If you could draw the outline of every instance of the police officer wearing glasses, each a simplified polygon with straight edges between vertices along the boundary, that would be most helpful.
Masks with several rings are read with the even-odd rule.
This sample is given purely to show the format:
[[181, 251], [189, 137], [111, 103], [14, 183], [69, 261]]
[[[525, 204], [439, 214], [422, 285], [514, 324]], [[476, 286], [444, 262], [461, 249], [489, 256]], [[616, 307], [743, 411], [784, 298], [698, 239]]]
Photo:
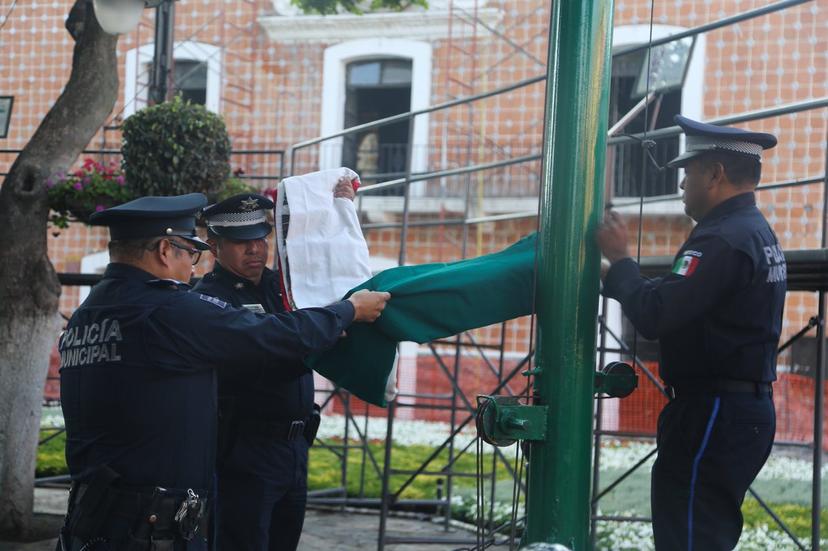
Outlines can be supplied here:
[[686, 170], [682, 185], [686, 213], [698, 223], [675, 257], [671, 273], [656, 279], [643, 278], [627, 249], [628, 237], [619, 215], [610, 212], [597, 233], [598, 244], [611, 265], [604, 279], [604, 295], [619, 300], [625, 314], [644, 337], [660, 341], [660, 374], [672, 397], [659, 416], [657, 434], [658, 455], [652, 471], [651, 505], [655, 542], [657, 550], [731, 550], [737, 545], [743, 524], [740, 508], [746, 492], [771, 452], [776, 427], [771, 384], [776, 378], [776, 351], [781, 330], [786, 287], [786, 263], [775, 235], [756, 205], [754, 191], [760, 179], [762, 150], [774, 147], [777, 141], [773, 135], [734, 128], [718, 127], [677, 116], [676, 121], [686, 134], [686, 151], [668, 164]]
[[[313, 441], [320, 418], [314, 406], [314, 384], [312, 372], [299, 361], [281, 362], [277, 369], [262, 372], [260, 379], [240, 379], [219, 373], [219, 433], [217, 525], [218, 548], [240, 551], [291, 551], [297, 548], [303, 526], [307, 497], [307, 472], [308, 450]], [[274, 208], [273, 202], [258, 194], [239, 194], [204, 209], [202, 217], [208, 229], [208, 242], [216, 259], [214, 269], [199, 282], [195, 290], [258, 313], [278, 313], [286, 311], [280, 291], [280, 275], [268, 268], [268, 236], [273, 231], [266, 214]], [[334, 190], [334, 197], [353, 200], [354, 190], [346, 177]]]
[[179, 551], [207, 549], [206, 525], [213, 486], [216, 437], [216, 371], [232, 369], [242, 378], [258, 379], [262, 373], [299, 360], [308, 353], [331, 346], [350, 322], [375, 320], [389, 297], [384, 293], [368, 293], [349, 301], [272, 316], [260, 316], [207, 295], [187, 291], [194, 264], [208, 245], [196, 237], [193, 217], [207, 202], [201, 193], [174, 197], [146, 197], [94, 214], [91, 223], [110, 227], [110, 263], [101, 280], [71, 318], [60, 340], [61, 398], [67, 433], [66, 456], [73, 483], [66, 522], [59, 541], [63, 550]]

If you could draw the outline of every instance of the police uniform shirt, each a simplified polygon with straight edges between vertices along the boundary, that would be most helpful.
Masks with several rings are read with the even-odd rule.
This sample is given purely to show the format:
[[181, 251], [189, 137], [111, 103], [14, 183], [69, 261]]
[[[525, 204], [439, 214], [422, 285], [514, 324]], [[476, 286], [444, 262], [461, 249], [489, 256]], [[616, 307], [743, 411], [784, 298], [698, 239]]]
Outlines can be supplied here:
[[216, 424], [215, 369], [232, 369], [249, 378], [258, 378], [262, 372], [298, 363], [309, 351], [331, 346], [353, 319], [353, 306], [347, 302], [285, 314], [261, 316], [201, 293], [187, 291], [188, 286], [169, 280], [157, 280], [153, 275], [133, 266], [111, 263], [100, 282], [73, 315], [59, 342], [61, 361], [61, 397], [67, 431], [66, 458], [74, 480], [81, 479], [100, 465], [108, 465], [130, 484], [184, 488], [208, 488], [212, 485]]
[[[312, 372], [300, 361], [283, 362], [271, 369], [262, 372], [260, 379], [254, 380], [233, 376], [236, 370], [230, 369], [219, 374], [219, 397], [238, 398], [233, 406], [235, 415], [260, 421], [271, 420], [287, 421], [307, 418], [312, 412], [314, 387]], [[278, 273], [266, 268], [258, 285], [229, 271], [216, 262], [213, 271], [209, 273], [195, 286], [194, 291], [216, 297], [236, 307], [242, 307], [261, 314], [269, 314], [285, 312], [280, 293]], [[237, 426], [246, 426], [242, 420]]]
[[603, 293], [619, 301], [625, 314], [644, 337], [660, 340], [660, 375], [667, 384], [676, 385], [688, 380], [720, 378], [770, 383], [776, 379], [776, 348], [781, 331], [786, 285], [785, 259], [776, 237], [756, 205], [754, 193], [744, 193], [731, 198], [714, 207], [695, 227], [675, 258], [672, 272], [665, 277], [653, 279], [641, 278], [638, 264], [629, 258], [614, 262], [605, 279]]

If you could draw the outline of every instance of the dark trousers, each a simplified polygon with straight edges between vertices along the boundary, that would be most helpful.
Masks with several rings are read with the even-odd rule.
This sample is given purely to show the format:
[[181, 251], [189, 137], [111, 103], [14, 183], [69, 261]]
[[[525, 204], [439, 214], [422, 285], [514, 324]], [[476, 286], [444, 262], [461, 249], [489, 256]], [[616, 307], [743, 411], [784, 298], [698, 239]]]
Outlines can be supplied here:
[[743, 524], [741, 505], [747, 490], [761, 469], [770, 453], [774, 437], [776, 420], [772, 397], [766, 393], [721, 393], [717, 395], [700, 394], [678, 397], [666, 405], [659, 417], [657, 437], [658, 455], [652, 470], [651, 504], [655, 542], [657, 551], [712, 551], [733, 549], [739, 540]]
[[260, 435], [240, 434], [218, 474], [217, 528], [217, 550], [222, 551], [292, 551], [297, 548], [303, 526], [307, 496], [307, 472], [308, 444], [302, 437], [289, 441]]

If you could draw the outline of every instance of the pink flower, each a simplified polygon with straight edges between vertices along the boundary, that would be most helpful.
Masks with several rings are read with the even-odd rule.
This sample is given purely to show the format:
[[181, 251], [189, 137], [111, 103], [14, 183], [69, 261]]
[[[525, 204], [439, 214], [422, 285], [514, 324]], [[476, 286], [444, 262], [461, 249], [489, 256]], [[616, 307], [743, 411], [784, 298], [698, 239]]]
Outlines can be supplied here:
[[123, 175], [119, 175], [116, 179], [117, 183], [122, 186], [125, 184], [125, 178]]
[[95, 208], [95, 211], [98, 212], [105, 210], [105, 208], [103, 205], [98, 204]]
[[87, 176], [86, 176], [82, 179], [82, 183], [84, 186], [90, 184], [91, 182], [91, 177]]
[[76, 182], [72, 187], [76, 190], [82, 190], [83, 188], [82, 184], [80, 182]]
[[53, 178], [48, 178], [46, 181], [46, 186], [49, 190], [50, 189], [53, 187], [54, 187], [55, 183], [52, 179]]

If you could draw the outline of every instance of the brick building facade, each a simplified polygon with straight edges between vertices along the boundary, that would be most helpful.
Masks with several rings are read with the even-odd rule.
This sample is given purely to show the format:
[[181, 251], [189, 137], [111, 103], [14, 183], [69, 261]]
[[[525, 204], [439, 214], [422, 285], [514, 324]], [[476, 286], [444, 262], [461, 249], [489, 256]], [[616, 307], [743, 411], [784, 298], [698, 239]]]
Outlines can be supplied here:
[[[400, 174], [410, 150], [412, 171], [426, 172], [505, 160], [540, 153], [544, 97], [543, 81], [479, 101], [416, 117], [413, 122], [297, 150], [294, 159], [278, 154], [298, 142], [381, 117], [507, 86], [545, 74], [550, 2], [546, 0], [430, 0], [430, 10], [322, 17], [299, 14], [287, 0], [182, 0], [176, 3], [174, 87], [224, 117], [234, 145], [233, 169], [242, 169], [257, 185], [273, 187], [280, 176], [350, 163], [370, 183]], [[666, 90], [647, 116], [657, 127], [668, 126], [675, 111], [706, 120], [828, 96], [828, 22], [824, 5], [813, 2], [702, 34], [678, 56], [680, 87]], [[14, 150], [23, 146], [60, 92], [69, 75], [72, 42], [62, 25], [71, 0], [37, 1], [16, 4], [0, 25], [0, 95], [15, 95], [10, 131], [1, 147]], [[411, 185], [411, 221], [431, 221], [536, 211], [540, 162], [532, 160], [472, 174], [439, 178]], [[825, 108], [766, 118], [748, 126], [777, 134], [781, 145], [767, 154], [762, 182], [766, 184], [817, 178], [825, 173], [827, 113]], [[411, 228], [406, 245], [408, 263], [448, 261], [498, 250], [535, 229], [534, 217], [506, 221]], [[811, 184], [759, 192], [758, 200], [786, 249], [818, 248], [822, 229], [822, 180]], [[120, 121], [146, 104], [147, 68], [152, 52], [153, 13], [148, 9], [137, 30], [119, 39], [121, 90], [112, 115], [89, 148], [118, 149]], [[607, 171], [614, 203], [638, 232], [638, 196], [676, 194], [678, 179], [641, 166], [639, 150], [628, 146], [611, 147]], [[657, 38], [766, 5], [760, 0], [655, 2], [652, 35]], [[96, 271], [105, 263], [106, 232], [74, 224], [70, 229], [49, 237], [49, 254], [59, 272]], [[394, 191], [364, 197], [360, 206], [372, 255], [389, 266], [399, 255], [400, 231], [380, 225], [400, 221], [403, 197]], [[643, 255], [672, 254], [692, 227], [676, 198], [646, 204], [641, 225]], [[648, 42], [651, 3], [647, 0], [616, 0], [614, 51]], [[640, 98], [642, 51], [614, 58], [611, 125]], [[529, 349], [530, 323], [521, 321], [473, 332], [480, 345], [505, 345], [505, 364], [514, 365]], [[610, 427], [650, 431], [657, 395], [642, 389], [620, 407], [607, 407]], [[425, 348], [420, 347], [419, 368], [406, 374], [405, 390], [426, 393], [448, 393], [447, 381]], [[812, 384], [813, 360], [802, 343], [780, 357], [780, 371], [798, 388]], [[790, 293], [786, 304], [785, 337], [792, 335], [817, 312], [814, 293]], [[467, 392], [485, 391], [486, 365], [476, 352], [467, 346], [461, 382]], [[82, 290], [65, 286], [60, 311], [68, 315], [79, 302]], [[610, 324], [630, 338], [618, 311], [609, 310]], [[15, 156], [0, 152], [0, 171], [6, 171]], [[664, 157], [680, 143], [661, 144], [655, 153]], [[643, 114], [625, 130], [643, 130]], [[203, 259], [198, 271], [209, 269], [210, 258]], [[801, 421], [787, 435], [803, 433]], [[786, 416], [803, 417], [792, 408]]]

